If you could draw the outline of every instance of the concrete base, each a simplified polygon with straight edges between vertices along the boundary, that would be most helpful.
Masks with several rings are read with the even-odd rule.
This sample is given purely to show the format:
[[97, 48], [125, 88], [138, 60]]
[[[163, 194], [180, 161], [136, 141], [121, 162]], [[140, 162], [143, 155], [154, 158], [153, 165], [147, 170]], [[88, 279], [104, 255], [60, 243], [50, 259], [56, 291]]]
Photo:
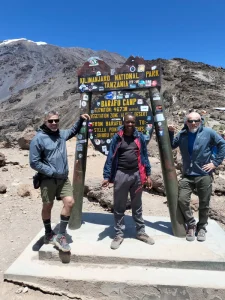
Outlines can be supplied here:
[[43, 237], [44, 231], [40, 232], [20, 256], [4, 274], [4, 278], [11, 281], [22, 282], [48, 290], [50, 288], [57, 292], [71, 293], [79, 297], [88, 297], [88, 299], [133, 299], [152, 300], [156, 299], [169, 300], [179, 299], [183, 300], [212, 299], [225, 299], [225, 233], [214, 220], [209, 220], [208, 230], [206, 242], [200, 243], [196, 241], [188, 242], [184, 239], [173, 237], [169, 219], [160, 217], [145, 217], [146, 225], [146, 232], [155, 239], [156, 243], [152, 246], [146, 244], [135, 239], [135, 229], [131, 216], [126, 216], [125, 221], [126, 225], [125, 238], [119, 249], [115, 250], [110, 249], [111, 239], [114, 235], [113, 225], [113, 214], [83, 213], [84, 223], [80, 229], [75, 231], [67, 230], [71, 243], [71, 254], [65, 254], [57, 250], [51, 245], [43, 245]]

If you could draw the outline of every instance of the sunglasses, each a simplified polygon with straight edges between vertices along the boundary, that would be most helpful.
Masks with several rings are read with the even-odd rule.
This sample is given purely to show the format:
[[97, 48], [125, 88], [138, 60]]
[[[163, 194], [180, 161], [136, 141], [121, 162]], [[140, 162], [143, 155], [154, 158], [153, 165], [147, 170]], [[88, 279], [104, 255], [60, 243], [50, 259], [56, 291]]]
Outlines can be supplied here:
[[132, 123], [130, 124], [135, 124], [135, 121], [125, 121], [126, 124]]
[[47, 123], [52, 123], [50, 124], [54, 123], [52, 122], [59, 123], [59, 119], [51, 119], [47, 121], [49, 122]]
[[188, 123], [195, 123], [193, 122], [197, 123], [201, 121], [200, 119], [196, 120], [187, 120]]

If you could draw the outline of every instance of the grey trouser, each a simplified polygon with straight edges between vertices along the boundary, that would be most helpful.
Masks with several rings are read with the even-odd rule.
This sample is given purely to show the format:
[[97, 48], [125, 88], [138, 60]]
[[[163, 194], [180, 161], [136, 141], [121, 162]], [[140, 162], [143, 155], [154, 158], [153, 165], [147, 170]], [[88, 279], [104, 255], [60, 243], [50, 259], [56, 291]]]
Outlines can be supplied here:
[[124, 214], [126, 209], [126, 205], [128, 197], [128, 192], [130, 192], [131, 203], [132, 211], [132, 215], [134, 220], [136, 224], [136, 228], [137, 234], [145, 233], [145, 227], [144, 220], [142, 216], [142, 186], [139, 171], [134, 172], [132, 171], [125, 171], [117, 170], [114, 183], [114, 211], [115, 227], [116, 235], [123, 236], [123, 231], [125, 227], [124, 222]]
[[179, 182], [179, 195], [178, 202], [184, 217], [186, 223], [189, 228], [195, 226], [196, 224], [192, 211], [190, 207], [191, 193], [196, 189], [199, 200], [199, 221], [197, 225], [197, 230], [203, 229], [206, 230], [207, 222], [208, 220], [209, 204], [212, 191], [212, 178], [210, 175], [202, 176], [189, 176], [185, 175]]

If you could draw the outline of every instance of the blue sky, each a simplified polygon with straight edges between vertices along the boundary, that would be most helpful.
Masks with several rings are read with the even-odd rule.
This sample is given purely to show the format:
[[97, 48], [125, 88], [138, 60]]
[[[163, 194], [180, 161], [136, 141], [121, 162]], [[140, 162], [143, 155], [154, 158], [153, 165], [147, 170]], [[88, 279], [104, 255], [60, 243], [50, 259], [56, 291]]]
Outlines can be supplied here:
[[146, 59], [163, 58], [169, 59], [176, 57], [184, 58], [195, 61], [199, 61], [213, 65], [225, 67], [225, 0], [154, 0], [133, 1], [135, 0], [93, 1], [87, 0], [83, 1], [67, 0], [62, 1], [54, 0], [38, 0], [34, 1], [28, 0], [5, 0], [1, 5], [0, 30], [0, 40], [25, 37], [34, 41], [42, 41], [64, 47], [81, 47], [116, 52], [126, 57], [132, 54], [142, 56]]

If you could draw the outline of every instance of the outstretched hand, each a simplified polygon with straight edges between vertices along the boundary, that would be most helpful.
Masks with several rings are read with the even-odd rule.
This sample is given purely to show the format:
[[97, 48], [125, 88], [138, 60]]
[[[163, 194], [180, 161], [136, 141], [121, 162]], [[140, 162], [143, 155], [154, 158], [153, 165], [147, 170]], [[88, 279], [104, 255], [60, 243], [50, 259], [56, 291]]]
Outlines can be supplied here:
[[171, 124], [169, 125], [168, 126], [168, 130], [172, 132], [175, 132], [176, 128], [175, 125]]
[[90, 120], [90, 116], [87, 114], [82, 114], [80, 117], [85, 120]]

